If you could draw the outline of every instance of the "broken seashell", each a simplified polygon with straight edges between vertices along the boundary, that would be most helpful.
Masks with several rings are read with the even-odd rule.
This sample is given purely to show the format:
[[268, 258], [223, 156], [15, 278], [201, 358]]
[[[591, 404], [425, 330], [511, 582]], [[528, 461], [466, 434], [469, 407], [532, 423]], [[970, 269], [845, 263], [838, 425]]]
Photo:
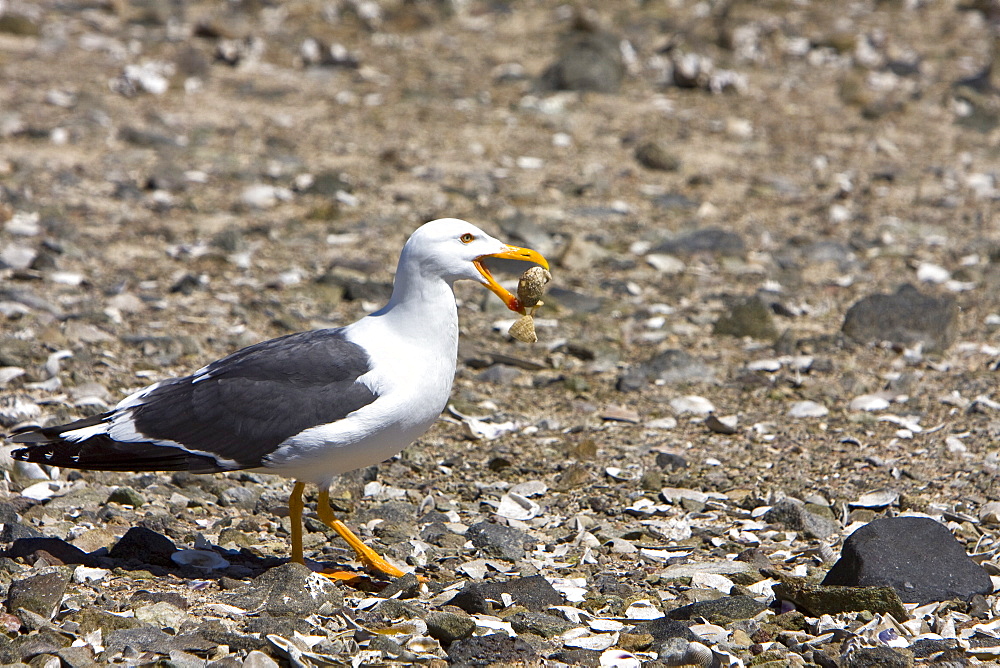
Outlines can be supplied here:
[[530, 308], [540, 304], [541, 297], [543, 296], [545, 286], [551, 279], [551, 274], [546, 270], [538, 266], [527, 269], [521, 276], [517, 288], [517, 297], [523, 307]]
[[200, 569], [207, 570], [214, 570], [228, 567], [231, 564], [219, 554], [211, 550], [191, 549], [179, 550], [171, 554], [171, 560], [175, 563], [182, 566], [189, 566]]
[[508, 332], [513, 338], [526, 343], [534, 343], [538, 341], [534, 326], [533, 317], [529, 314], [525, 314], [511, 325]]

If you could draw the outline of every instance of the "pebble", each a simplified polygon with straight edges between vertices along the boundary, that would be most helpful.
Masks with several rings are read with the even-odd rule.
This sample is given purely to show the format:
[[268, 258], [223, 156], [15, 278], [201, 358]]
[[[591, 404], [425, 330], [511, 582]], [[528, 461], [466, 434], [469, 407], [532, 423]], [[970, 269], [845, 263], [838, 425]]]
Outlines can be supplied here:
[[51, 619], [59, 609], [60, 603], [69, 583], [67, 578], [59, 572], [49, 572], [30, 576], [12, 581], [8, 589], [5, 604], [9, 611], [16, 612], [22, 608], [38, 615], [46, 619]]
[[465, 536], [470, 539], [474, 547], [484, 556], [500, 558], [515, 562], [525, 557], [525, 547], [534, 544], [535, 540], [527, 534], [511, 527], [485, 522], [480, 522], [469, 527]]
[[810, 512], [802, 502], [794, 499], [785, 499], [772, 507], [762, 518], [767, 522], [777, 524], [796, 531], [801, 531], [810, 537], [818, 539], [826, 539], [839, 533], [840, 525], [833, 519], [816, 513]]
[[[684, 234], [673, 239], [664, 241], [650, 249], [650, 252], [672, 255], [682, 257], [700, 254], [708, 254], [724, 256], [742, 256], [746, 251], [746, 243], [740, 235], [731, 231], [719, 228], [707, 227]], [[693, 206], [692, 202], [686, 206]]]
[[942, 351], [948, 349], [955, 337], [958, 306], [953, 297], [945, 296], [938, 298], [922, 294], [912, 285], [903, 285], [894, 294], [875, 294], [863, 298], [850, 307], [846, 313], [842, 329], [845, 335], [860, 343], [875, 343], [887, 341], [906, 346], [921, 344], [925, 351]]
[[541, 78], [540, 83], [543, 88], [552, 90], [596, 91], [602, 93], [614, 93], [618, 91], [625, 73], [618, 38], [609, 33], [587, 26], [573, 31], [564, 36], [555, 62], [546, 69]]

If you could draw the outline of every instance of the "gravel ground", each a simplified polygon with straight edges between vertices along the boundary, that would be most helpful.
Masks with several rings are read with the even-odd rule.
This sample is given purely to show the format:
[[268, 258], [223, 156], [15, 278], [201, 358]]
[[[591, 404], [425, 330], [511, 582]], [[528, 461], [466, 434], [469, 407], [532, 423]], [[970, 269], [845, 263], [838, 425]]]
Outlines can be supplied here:
[[[385, 0], [11, 2], [0, 3], [0, 422], [5, 430], [94, 414], [151, 381], [189, 371], [249, 343], [298, 330], [349, 323], [386, 299], [398, 250], [412, 229], [435, 217], [460, 217], [552, 259], [553, 280], [533, 346], [511, 340], [503, 304], [474, 284], [458, 286], [463, 338], [452, 411], [428, 434], [389, 463], [344, 477], [332, 490], [341, 516], [369, 542], [428, 581], [329, 583], [282, 563], [288, 551], [287, 480], [252, 474], [207, 476], [54, 472], [7, 463], [0, 504], [8, 557], [0, 560], [9, 614], [0, 615], [0, 660], [41, 665], [174, 661], [171, 665], [488, 664], [908, 665], [917, 662], [986, 663], [1000, 654], [995, 596], [908, 607], [908, 622], [868, 608], [819, 616], [776, 601], [771, 586], [785, 577], [823, 578], [852, 530], [878, 517], [922, 513], [944, 523], [992, 576], [1000, 515], [996, 448], [1000, 409], [994, 390], [1000, 347], [1000, 227], [996, 219], [1000, 98], [989, 72], [1000, 10], [995, 2], [621, 2], [586, 10], [548, 0], [520, 2]], [[316, 562], [350, 567], [351, 553], [312, 519], [306, 549]], [[684, 605], [716, 600], [729, 608], [689, 615]]]

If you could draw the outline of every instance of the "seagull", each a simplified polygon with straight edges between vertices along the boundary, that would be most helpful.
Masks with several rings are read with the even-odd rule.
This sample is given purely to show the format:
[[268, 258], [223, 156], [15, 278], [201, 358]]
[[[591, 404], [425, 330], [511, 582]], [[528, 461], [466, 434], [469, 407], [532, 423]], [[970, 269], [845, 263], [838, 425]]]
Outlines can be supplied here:
[[525, 314], [525, 306], [495, 280], [483, 262], [489, 258], [519, 260], [549, 268], [545, 257], [533, 250], [505, 244], [466, 221], [447, 217], [424, 224], [409, 237], [400, 254], [391, 297], [384, 307], [347, 326], [296, 333], [251, 345], [203, 367], [188, 376], [161, 380], [128, 396], [107, 412], [62, 425], [31, 428], [13, 435], [12, 441], [26, 446], [11, 453], [16, 460], [74, 469], [116, 471], [181, 471], [209, 473], [244, 470], [278, 474], [295, 481], [289, 500], [292, 561], [305, 564], [302, 541], [303, 490], [308, 482], [318, 486], [317, 515], [349, 544], [365, 567], [395, 578], [405, 574], [368, 547], [331, 511], [328, 487], [335, 476], [389, 459], [426, 432], [446, 406], [455, 376], [459, 329], [453, 283], [465, 279], [476, 280], [501, 298], [510, 310]]

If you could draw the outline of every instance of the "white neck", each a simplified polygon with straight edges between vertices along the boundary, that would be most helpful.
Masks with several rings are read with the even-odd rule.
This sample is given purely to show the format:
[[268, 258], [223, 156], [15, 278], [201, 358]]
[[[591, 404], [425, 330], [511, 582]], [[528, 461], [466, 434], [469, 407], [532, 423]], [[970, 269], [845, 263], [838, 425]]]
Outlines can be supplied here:
[[419, 342], [453, 358], [457, 355], [458, 329], [458, 315], [452, 284], [441, 277], [421, 275], [417, 263], [400, 263], [394, 281], [392, 296], [385, 307], [369, 315], [365, 320], [377, 320], [392, 327], [408, 340], [415, 343]]

